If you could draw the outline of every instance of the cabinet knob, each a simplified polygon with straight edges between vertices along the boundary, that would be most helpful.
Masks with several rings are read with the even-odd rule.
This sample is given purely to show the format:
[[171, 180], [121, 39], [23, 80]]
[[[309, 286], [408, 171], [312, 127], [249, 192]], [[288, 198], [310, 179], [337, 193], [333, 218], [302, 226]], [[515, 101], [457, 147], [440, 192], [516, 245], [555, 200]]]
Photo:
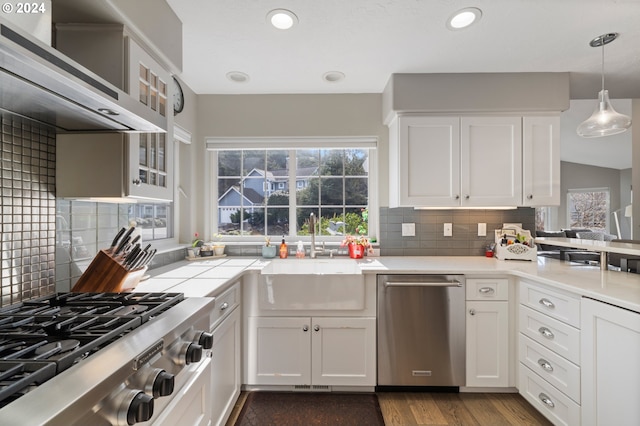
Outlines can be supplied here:
[[226, 302], [225, 302], [221, 305], [220, 310], [221, 311], [222, 311], [226, 310], [229, 306], [230, 305]]
[[540, 367], [549, 372], [553, 372], [554, 370], [552, 365], [546, 360], [542, 358], [541, 357], [538, 361], [538, 363], [540, 366]]
[[533, 200], [533, 195], [531, 194], [530, 193], [527, 197], [527, 199], [531, 200], [532, 198]]
[[476, 312], [475, 309], [469, 309], [469, 314], [473, 316], [477, 313]]
[[552, 339], [555, 337], [553, 333], [548, 328], [544, 327], [540, 327], [538, 331], [542, 334], [541, 335], [548, 339]]
[[550, 407], [554, 409], [555, 405], [551, 399], [544, 393], [540, 393], [539, 395], [539, 399], [545, 404]]
[[465, 199], [469, 200], [468, 199], [471, 197], [469, 195], [465, 195]]
[[309, 326], [308, 325], [304, 325], [302, 329], [304, 331], [302, 332], [307, 332], [309, 330]]
[[539, 303], [548, 308], [552, 309], [556, 308], [555, 307], [554, 303], [547, 299], [545, 298], [543, 298], [539, 300]]
[[132, 182], [133, 185], [136, 186], [141, 186], [141, 182], [142, 183], [140, 179], [134, 179]]
[[314, 331], [318, 332], [320, 329], [319, 325], [315, 325], [314, 327]]
[[460, 199], [460, 197], [461, 196], [457, 195], [455, 197], [456, 200]]

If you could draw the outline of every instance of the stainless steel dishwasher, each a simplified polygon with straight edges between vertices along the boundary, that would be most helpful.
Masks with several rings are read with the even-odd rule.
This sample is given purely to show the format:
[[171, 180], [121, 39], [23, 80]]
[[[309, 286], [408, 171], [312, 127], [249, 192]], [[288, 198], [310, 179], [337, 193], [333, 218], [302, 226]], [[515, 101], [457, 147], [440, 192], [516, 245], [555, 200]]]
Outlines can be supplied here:
[[414, 386], [459, 387], [465, 385], [465, 282], [464, 275], [378, 275], [377, 280], [378, 304], [378, 339], [377, 348], [378, 370], [378, 386]]

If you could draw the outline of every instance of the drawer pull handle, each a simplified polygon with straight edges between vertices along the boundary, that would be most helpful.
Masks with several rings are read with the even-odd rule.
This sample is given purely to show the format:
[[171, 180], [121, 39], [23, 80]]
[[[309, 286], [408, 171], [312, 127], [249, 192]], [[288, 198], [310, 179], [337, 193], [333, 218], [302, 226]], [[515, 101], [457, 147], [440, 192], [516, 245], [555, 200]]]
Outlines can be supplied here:
[[542, 334], [541, 335], [548, 339], [552, 339], [555, 337], [553, 333], [548, 328], [544, 327], [540, 327], [538, 331]]
[[492, 294], [496, 291], [493, 288], [489, 287], [483, 287], [478, 290], [480, 294]]
[[553, 372], [554, 370], [552, 365], [546, 360], [541, 358], [541, 359], [538, 360], [538, 365], [539, 363], [540, 367], [549, 372]]
[[221, 305], [220, 310], [221, 311], [222, 311], [226, 310], [229, 306], [230, 305], [226, 302], [225, 302]]
[[548, 308], [553, 309], [555, 308], [555, 304], [549, 300], [545, 298], [541, 298], [539, 302], [540, 304]]
[[539, 399], [550, 408], [554, 408], [555, 406], [555, 405], [551, 399], [545, 394], [544, 393], [540, 393], [539, 395]]

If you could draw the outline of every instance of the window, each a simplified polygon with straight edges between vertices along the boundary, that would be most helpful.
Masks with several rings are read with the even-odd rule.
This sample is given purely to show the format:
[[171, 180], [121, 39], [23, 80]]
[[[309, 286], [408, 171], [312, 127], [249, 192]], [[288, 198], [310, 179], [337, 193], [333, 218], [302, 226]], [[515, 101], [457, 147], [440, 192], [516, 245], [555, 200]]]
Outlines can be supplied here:
[[[212, 162], [217, 191], [214, 195], [217, 214], [216, 232], [229, 236], [304, 236], [310, 234], [308, 226], [310, 214], [314, 213], [319, 219], [318, 235], [341, 237], [348, 233], [355, 233], [358, 226], [367, 228], [368, 222], [364, 213], [370, 209], [370, 157], [376, 144], [363, 147], [345, 148], [334, 142], [331, 146], [307, 148], [304, 143], [284, 149], [242, 149], [222, 147], [208, 139], [208, 148], [213, 151]], [[264, 188], [279, 188], [272, 192]]]
[[604, 230], [608, 230], [609, 206], [609, 190], [606, 188], [598, 188], [594, 189], [573, 189], [568, 191], [567, 198], [567, 223], [569, 228], [583, 228]]
[[173, 236], [172, 204], [168, 203], [156, 204], [149, 204], [138, 203], [134, 204], [129, 204], [128, 213], [129, 222], [135, 222], [135, 224], [141, 231], [142, 241], [149, 241], [169, 238]]

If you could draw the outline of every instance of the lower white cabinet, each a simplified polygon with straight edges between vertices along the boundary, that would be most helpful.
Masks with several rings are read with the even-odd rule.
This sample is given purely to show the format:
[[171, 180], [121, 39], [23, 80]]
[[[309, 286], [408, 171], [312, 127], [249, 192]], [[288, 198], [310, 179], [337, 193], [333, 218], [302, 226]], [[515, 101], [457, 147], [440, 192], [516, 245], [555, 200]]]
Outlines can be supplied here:
[[248, 385], [367, 386], [375, 386], [376, 380], [375, 350], [376, 352], [375, 318], [309, 317], [248, 317]]
[[228, 418], [240, 393], [241, 383], [241, 316], [239, 307], [226, 317], [213, 331], [212, 364], [211, 372], [212, 394], [211, 402], [212, 424], [217, 425], [224, 425]]
[[509, 337], [508, 314], [508, 301], [467, 301], [466, 328], [467, 332], [466, 345], [466, 387], [509, 387]]
[[582, 339], [581, 343], [582, 363], [582, 413], [583, 425], [640, 425], [640, 313], [631, 311], [583, 297], [581, 308]]
[[509, 280], [505, 278], [466, 278], [466, 387], [508, 387], [510, 383], [510, 338], [509, 323]]

